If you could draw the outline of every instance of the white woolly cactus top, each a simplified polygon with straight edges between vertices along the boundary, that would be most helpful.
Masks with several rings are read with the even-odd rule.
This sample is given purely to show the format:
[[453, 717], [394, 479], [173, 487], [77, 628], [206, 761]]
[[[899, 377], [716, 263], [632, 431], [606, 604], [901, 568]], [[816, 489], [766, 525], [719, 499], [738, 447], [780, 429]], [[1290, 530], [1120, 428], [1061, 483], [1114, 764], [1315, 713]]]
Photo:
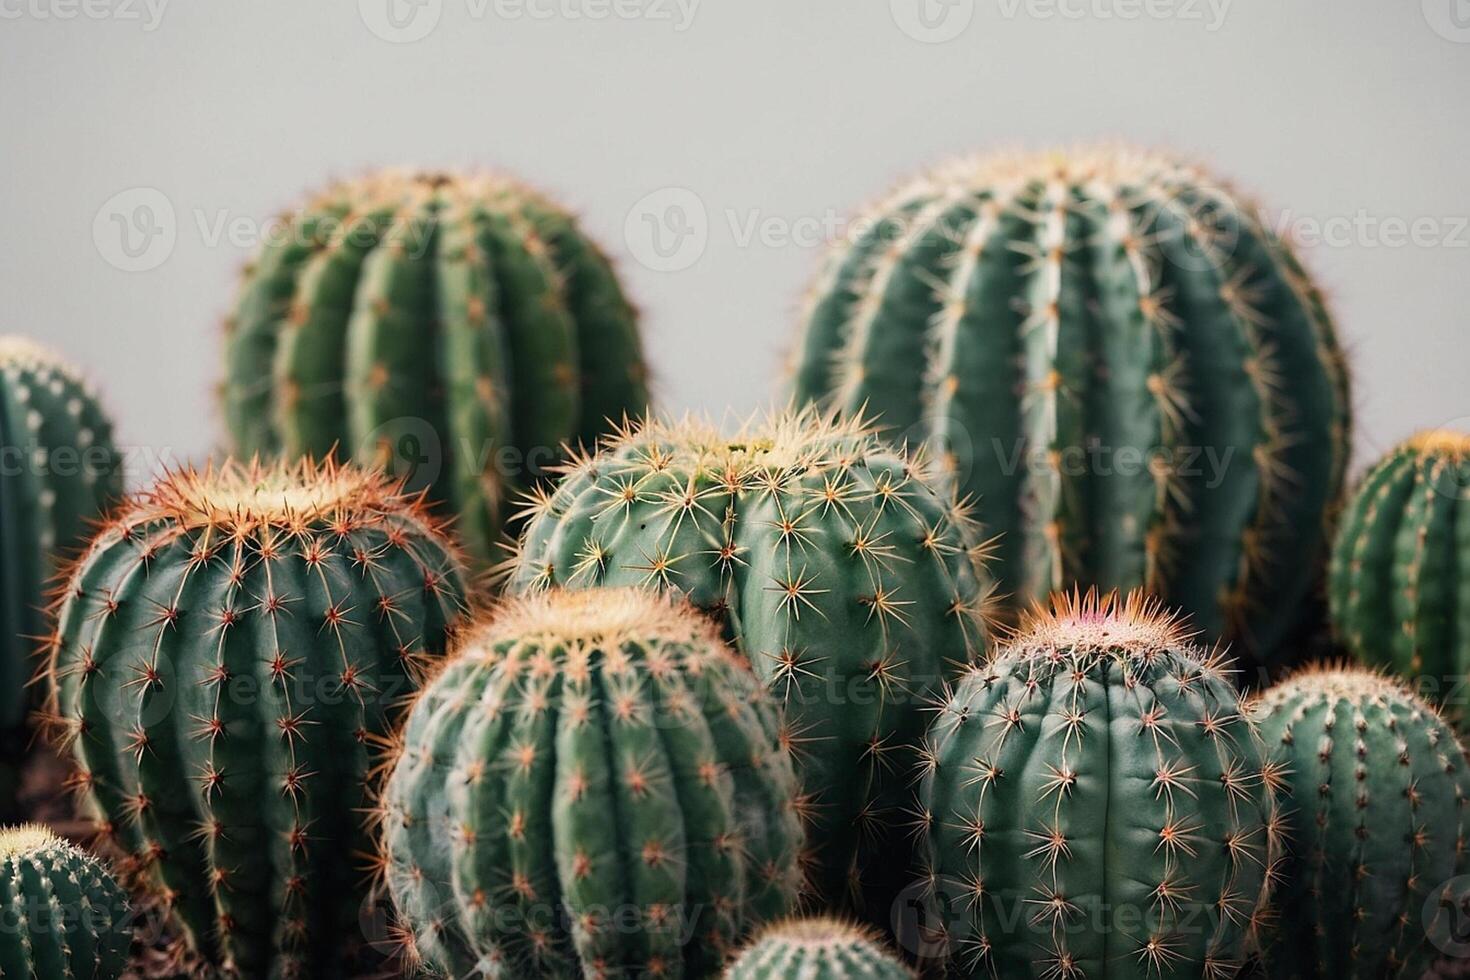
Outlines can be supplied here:
[[71, 374], [71, 370], [64, 360], [53, 350], [27, 337], [16, 335], [0, 336], [0, 370], [15, 367], [25, 369], [47, 368]]
[[410, 208], [436, 198], [448, 204], [463, 203], [506, 197], [545, 200], [544, 196], [517, 178], [491, 171], [456, 172], [405, 168], [387, 168], [336, 182], [314, 195], [308, 205], [313, 208], [333, 206], [345, 200], [351, 202], [357, 210], [367, 211], [396, 205]]
[[1444, 456], [1459, 462], [1470, 458], [1470, 434], [1450, 430], [1441, 429], [1422, 432], [1413, 436], [1403, 444], [1405, 449], [1423, 455]]
[[493, 648], [508, 641], [574, 647], [616, 647], [629, 640], [686, 643], [700, 647], [724, 647], [714, 624], [681, 598], [639, 588], [625, 587], [575, 591], [551, 590], [504, 602], [488, 621], [471, 632], [462, 647], [467, 655], [494, 658]]
[[13, 858], [57, 847], [68, 848], [73, 847], [53, 832], [50, 828], [37, 824], [25, 824], [0, 830], [0, 858]]
[[875, 932], [869, 927], [847, 920], [831, 916], [786, 919], [768, 926], [754, 939], [756, 944], [768, 940], [777, 940], [785, 944], [816, 949], [836, 949], [858, 944], [880, 945]]
[[1301, 708], [1309, 708], [1318, 704], [1346, 703], [1358, 706], [1384, 706], [1396, 702], [1410, 709], [1416, 717], [1443, 719], [1439, 711], [1401, 680], [1372, 669], [1352, 664], [1310, 666], [1256, 696], [1252, 703], [1254, 711], [1268, 713], [1284, 705], [1293, 704]]

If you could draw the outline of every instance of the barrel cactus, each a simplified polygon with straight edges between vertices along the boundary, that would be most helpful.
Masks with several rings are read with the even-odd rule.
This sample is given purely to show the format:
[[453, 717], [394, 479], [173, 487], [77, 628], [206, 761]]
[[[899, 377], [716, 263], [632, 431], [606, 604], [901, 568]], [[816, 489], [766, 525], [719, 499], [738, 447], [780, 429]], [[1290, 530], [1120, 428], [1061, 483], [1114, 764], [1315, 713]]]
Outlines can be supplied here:
[[52, 352], [22, 337], [0, 337], [0, 720], [0, 820], [14, 813], [21, 764], [29, 741], [27, 684], [35, 669], [32, 658], [45, 627], [46, 594], [58, 572], [58, 558], [83, 546], [88, 526], [121, 491], [121, 466], [112, 442], [111, 425], [91, 386]]
[[1265, 738], [1283, 765], [1290, 797], [1288, 849], [1278, 900], [1282, 928], [1269, 957], [1273, 975], [1285, 978], [1420, 978], [1437, 954], [1464, 940], [1458, 934], [1470, 892], [1466, 854], [1470, 775], [1464, 748], [1435, 710], [1408, 689], [1368, 670], [1315, 668], [1265, 692], [1252, 706]]
[[1470, 674], [1470, 600], [1458, 572], [1470, 559], [1470, 518], [1460, 513], [1462, 503], [1470, 516], [1470, 435], [1434, 430], [1417, 436], [1390, 452], [1363, 480], [1346, 510], [1330, 564], [1329, 589], [1335, 631], [1343, 644], [1364, 663], [1393, 670], [1426, 685], [1426, 693], [1442, 696], [1458, 688]]
[[1182, 609], [1212, 638], [1228, 638], [1236, 655], [1266, 662], [1293, 625], [1296, 608], [1319, 583], [1330, 517], [1341, 492], [1349, 446], [1349, 400], [1344, 358], [1317, 288], [1248, 201], [1198, 167], [1144, 151], [1104, 146], [1073, 152], [960, 160], [939, 168], [881, 203], [839, 247], [813, 292], [795, 359], [795, 396], [838, 410], [873, 412], [888, 431], [934, 448], [997, 540], [994, 576], [1017, 610], [1075, 585], [1126, 590], [1143, 586]]
[[555, 490], [537, 495], [510, 581], [513, 590], [634, 585], [682, 592], [722, 621], [726, 633], [785, 707], [813, 819], [813, 886], [829, 902], [868, 894], [882, 918], [904, 874], [905, 831], [893, 828], [911, 801], [908, 780], [927, 718], [927, 700], [950, 672], [971, 660], [980, 643], [984, 597], [977, 544], [965, 510], [935, 486], [922, 463], [887, 447], [856, 422], [835, 422], [808, 411], [755, 420], [730, 439], [699, 423], [653, 423], [606, 441], [598, 454], [575, 461]]
[[927, 846], [932, 917], [945, 931], [934, 944], [947, 947], [958, 977], [1230, 978], [1257, 949], [1283, 826], [1276, 794], [1282, 782], [1218, 655], [1197, 647], [1155, 601], [1134, 593], [1127, 599], [1061, 596], [1051, 613], [1032, 615], [989, 663], [972, 669], [940, 707], [930, 737], [921, 784], [920, 817]]
[[381, 761], [375, 743], [391, 731], [395, 707], [412, 690], [425, 662], [440, 654], [463, 606], [464, 581], [458, 557], [417, 502], [376, 473], [305, 461], [287, 466], [236, 465], [171, 475], [122, 506], [87, 550], [64, 589], [49, 668], [50, 714], [78, 769], [77, 783], [105, 835], [122, 853], [121, 867], [171, 910], [193, 951], [208, 963], [249, 976], [336, 978], [350, 969], [364, 875], [357, 854], [372, 850], [361, 811], [371, 808], [370, 774]]
[[127, 896], [102, 862], [40, 826], [27, 825], [0, 830], [0, 911], [5, 927], [0, 929], [0, 976], [41, 980], [116, 980], [125, 968], [131, 944], [131, 918]]
[[383, 860], [392, 901], [411, 931], [410, 948], [433, 976], [524, 978], [705, 978], [717, 971], [725, 950], [753, 925], [790, 912], [799, 893], [801, 840], [796, 777], [781, 740], [777, 715], [757, 681], [697, 612], [639, 589], [611, 589], [587, 592], [557, 592], [509, 603], [468, 638], [411, 711], [381, 807]]
[[915, 974], [884, 948], [879, 939], [864, 929], [840, 920], [820, 918], [783, 922], [767, 930], [736, 959], [725, 972], [723, 980], [913, 980]]
[[592, 441], [614, 421], [646, 411], [647, 395], [636, 319], [607, 260], [561, 208], [514, 180], [501, 176], [388, 171], [333, 185], [290, 214], [247, 269], [234, 312], [229, 316], [224, 410], [238, 455], [338, 453], [388, 469], [429, 494], [444, 516], [453, 516], [468, 549], [481, 559], [494, 556], [508, 498], [554, 461], [563, 442]]

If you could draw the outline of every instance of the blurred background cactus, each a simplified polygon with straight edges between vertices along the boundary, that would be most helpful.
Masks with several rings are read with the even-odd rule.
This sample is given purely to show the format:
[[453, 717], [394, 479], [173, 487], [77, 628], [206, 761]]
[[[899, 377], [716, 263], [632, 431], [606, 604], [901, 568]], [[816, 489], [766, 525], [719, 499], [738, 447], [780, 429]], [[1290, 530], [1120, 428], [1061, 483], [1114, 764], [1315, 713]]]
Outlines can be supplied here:
[[63, 559], [78, 551], [107, 506], [122, 492], [121, 460], [112, 443], [112, 425], [90, 384], [53, 352], [20, 336], [0, 337], [0, 820], [16, 816], [16, 793], [30, 735], [26, 720], [32, 705], [26, 692], [36, 666], [34, 657], [47, 630], [45, 610]]
[[340, 455], [380, 466], [428, 493], [442, 515], [454, 517], [467, 549], [479, 560], [494, 558], [508, 500], [558, 459], [563, 442], [590, 442], [624, 417], [644, 414], [648, 399], [637, 322], [608, 261], [562, 208], [508, 177], [386, 171], [333, 185], [290, 215], [248, 268], [229, 327], [224, 409], [236, 454]]
[[1342, 489], [1349, 448], [1350, 406], [1344, 358], [1318, 289], [1249, 201], [1199, 167], [1127, 147], [1104, 146], [1064, 152], [958, 160], [911, 183], [864, 215], [814, 286], [796, 359], [795, 395], [830, 408], [871, 414], [893, 438], [932, 445], [996, 541], [994, 576], [1017, 610], [1072, 586], [1151, 590], [1249, 663], [1270, 661], [1319, 582], [1330, 517]]
[[775, 709], [747, 667], [720, 640], [715, 625], [685, 605], [634, 589], [557, 592], [504, 605], [491, 621], [475, 629], [415, 704], [382, 802], [383, 861], [390, 892], [410, 935], [411, 958], [437, 977], [530, 977], [580, 980], [584, 977], [710, 977], [751, 927], [793, 911], [802, 882], [799, 860], [804, 835], [797, 811], [798, 786]]
[[922, 461], [902, 456], [857, 422], [834, 422], [810, 411], [755, 419], [731, 437], [698, 423], [651, 424], [606, 441], [597, 454], [575, 460], [559, 485], [536, 496], [510, 584], [513, 590], [639, 586], [683, 593], [715, 618], [785, 708], [813, 822], [810, 856], [816, 893], [826, 902], [857, 905], [872, 920], [887, 923], [893, 898], [909, 880], [909, 837], [899, 826], [911, 798], [909, 783], [930, 697], [982, 648], [986, 592], [979, 543], [964, 509], [932, 480]]
[[347, 976], [359, 949], [364, 854], [373, 850], [363, 813], [371, 806], [370, 777], [396, 713], [428, 664], [440, 654], [464, 607], [465, 581], [457, 555], [418, 504], [375, 473], [306, 461], [288, 466], [234, 466], [175, 474], [128, 501], [105, 526], [73, 571], [59, 608], [49, 674], [49, 711], [58, 740], [70, 748], [77, 768], [75, 782], [103, 837], [120, 851], [123, 870], [171, 912], [191, 949], [213, 967], [251, 977], [326, 978]]

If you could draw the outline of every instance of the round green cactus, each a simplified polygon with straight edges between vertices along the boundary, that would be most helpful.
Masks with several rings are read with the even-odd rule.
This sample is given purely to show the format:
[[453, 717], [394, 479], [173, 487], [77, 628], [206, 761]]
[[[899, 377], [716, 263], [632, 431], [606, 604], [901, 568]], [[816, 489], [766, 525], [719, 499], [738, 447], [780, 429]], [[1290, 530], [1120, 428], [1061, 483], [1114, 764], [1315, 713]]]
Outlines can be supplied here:
[[646, 412], [647, 394], [636, 319], [607, 260], [562, 209], [521, 184], [499, 175], [464, 176], [388, 171], [332, 186], [289, 215], [249, 268], [230, 320], [224, 408], [238, 456], [342, 453], [387, 469], [428, 492], [479, 559], [493, 558], [507, 499], [555, 460], [563, 443], [595, 440], [614, 420]]
[[121, 465], [112, 443], [112, 427], [91, 386], [54, 354], [22, 337], [0, 337], [0, 720], [0, 820], [14, 813], [20, 768], [30, 736], [25, 723], [30, 704], [26, 695], [39, 638], [46, 633], [46, 593], [59, 569], [58, 556], [67, 555], [84, 545], [89, 523], [98, 520], [107, 505], [121, 495]]
[[123, 506], [92, 543], [65, 586], [49, 671], [50, 713], [79, 770], [78, 783], [105, 835], [126, 855], [122, 867], [173, 912], [191, 948], [208, 963], [251, 977], [343, 977], [353, 956], [363, 875], [355, 855], [372, 851], [362, 813], [371, 807], [370, 778], [397, 706], [409, 694], [424, 663], [440, 653], [462, 607], [465, 584], [457, 556], [418, 504], [376, 473], [304, 462], [287, 467], [235, 466], [172, 475]]
[[1329, 588], [1333, 623], [1339, 639], [1361, 661], [1425, 683], [1437, 697], [1444, 697], [1470, 677], [1470, 599], [1459, 573], [1470, 559], [1470, 464], [1470, 435], [1434, 430], [1412, 438], [1388, 454], [1365, 478], [1348, 506], [1331, 558]]
[[506, 604], [491, 621], [474, 630], [412, 710], [382, 803], [383, 861], [393, 902], [410, 929], [412, 953], [436, 976], [526, 978], [708, 977], [751, 926], [792, 911], [801, 883], [797, 780], [780, 738], [777, 714], [748, 668], [729, 651], [706, 618], [640, 589], [611, 589], [592, 592], [557, 592]]
[[1018, 609], [1075, 585], [1125, 590], [1144, 587], [1184, 610], [1209, 637], [1229, 639], [1236, 654], [1267, 659], [1291, 629], [1301, 602], [1319, 583], [1331, 511], [1341, 492], [1349, 447], [1350, 404], [1344, 359], [1317, 288], [1249, 202], [1199, 168], [1144, 151], [1104, 147], [1081, 151], [955, 161], [910, 184], [858, 221], [815, 287], [796, 357], [795, 396], [833, 409], [870, 412], [891, 432], [935, 447], [989, 531], [998, 535], [994, 576]]
[[0, 977], [39, 980], [116, 980], [125, 968], [131, 944], [131, 919], [127, 895], [100, 861], [41, 826], [28, 825], [0, 830]]
[[1470, 892], [1466, 846], [1470, 799], [1470, 765], [1455, 734], [1427, 703], [1395, 682], [1361, 669], [1315, 669], [1265, 692], [1252, 706], [1267, 743], [1282, 764], [1289, 793], [1287, 854], [1277, 899], [1281, 927], [1267, 959], [1273, 976], [1285, 978], [1416, 978], [1423, 976], [1434, 957], [1464, 942], [1457, 934]]
[[731, 439], [699, 424], [652, 424], [605, 442], [599, 454], [574, 462], [558, 487], [535, 498], [511, 584], [514, 590], [636, 585], [680, 592], [724, 623], [725, 632], [786, 708], [813, 823], [814, 884], [829, 902], [867, 893], [883, 920], [905, 874], [906, 831], [895, 827], [912, 798], [907, 784], [927, 717], [924, 708], [947, 674], [969, 662], [982, 641], [982, 587], [977, 543], [964, 509], [932, 482], [922, 463], [888, 448], [858, 423], [835, 423], [808, 412], [755, 421]]
[[1218, 655], [1203, 651], [1154, 601], [1134, 592], [1127, 600], [1061, 597], [1051, 614], [1034, 614], [988, 664], [975, 667], [941, 706], [931, 732], [920, 796], [938, 946], [947, 945], [956, 975], [970, 977], [1227, 978], [1256, 950], [1283, 828], [1275, 793], [1282, 783]]
[[915, 974], [885, 949], [880, 939], [858, 926], [837, 919], [819, 918], [787, 921], [771, 927], [746, 948], [726, 970], [723, 980], [913, 980]]

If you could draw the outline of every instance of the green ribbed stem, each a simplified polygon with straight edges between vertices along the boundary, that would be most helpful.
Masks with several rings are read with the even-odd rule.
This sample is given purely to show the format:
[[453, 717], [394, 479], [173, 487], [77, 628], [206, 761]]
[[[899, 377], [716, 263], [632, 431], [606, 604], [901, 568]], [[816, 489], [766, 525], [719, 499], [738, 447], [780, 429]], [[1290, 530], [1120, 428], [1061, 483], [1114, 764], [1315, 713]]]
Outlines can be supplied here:
[[1298, 605], [1319, 582], [1331, 511], [1341, 492], [1349, 446], [1350, 408], [1344, 359], [1316, 288], [1247, 202], [1197, 169], [1144, 154], [1108, 149], [1089, 153], [957, 162], [917, 181], [877, 208], [835, 255], [814, 292], [796, 357], [795, 398], [852, 414], [867, 413], [896, 438], [933, 447], [977, 506], [977, 518], [997, 540], [995, 578], [1017, 610], [1074, 585], [1118, 589], [1146, 587], [1186, 613], [1211, 637], [1231, 640], [1236, 654], [1267, 662], [1293, 624]]
[[792, 911], [801, 884], [797, 778], [780, 740], [776, 713], [753, 676], [695, 611], [634, 589], [552, 594], [505, 607], [490, 624], [477, 628], [413, 708], [384, 798], [383, 827], [389, 888], [401, 917], [413, 928], [415, 950], [434, 976], [580, 980], [584, 977], [708, 978], [752, 926]]
[[1189, 644], [1179, 628], [1136, 599], [1125, 605], [1066, 602], [1055, 616], [1035, 620], [988, 664], [972, 669], [937, 713], [920, 792], [934, 905], [930, 921], [945, 924], [955, 977], [1024, 979], [1081, 976], [1125, 980], [1165, 977], [1231, 978], [1255, 948], [1282, 826], [1271, 788], [1277, 779], [1221, 659]]
[[648, 400], [636, 318], [606, 258], [579, 231], [571, 217], [527, 188], [507, 179], [388, 172], [333, 186], [290, 217], [249, 268], [230, 322], [224, 409], [238, 454], [325, 455], [332, 452], [385, 467], [441, 505], [476, 558], [494, 558], [509, 499], [557, 461], [563, 443], [591, 442], [626, 415], [642, 415]]
[[768, 930], [739, 955], [723, 975], [725, 980], [913, 980], [914, 974], [882, 946], [879, 940], [860, 929], [837, 920], [817, 919], [782, 923]]
[[1332, 617], [1337, 636], [1359, 660], [1423, 684], [1424, 693], [1446, 700], [1448, 708], [1457, 719], [1464, 711], [1456, 695], [1470, 673], [1470, 505], [1470, 436], [1440, 432], [1415, 437], [1389, 453], [1366, 477], [1350, 502], [1333, 552], [1329, 575]]
[[784, 705], [811, 809], [815, 889], [829, 902], [866, 898], [864, 913], [885, 923], [907, 873], [909, 782], [932, 694], [980, 648], [983, 589], [976, 563], [976, 544], [961, 508], [935, 487], [922, 466], [900, 455], [857, 426], [827, 424], [811, 413], [756, 422], [732, 439], [702, 427], [653, 425], [612, 443], [577, 467], [534, 507], [511, 589], [632, 585], [681, 592], [722, 621], [728, 636]]
[[38, 642], [50, 630], [44, 610], [63, 556], [70, 556], [83, 545], [90, 525], [121, 493], [121, 460], [112, 444], [112, 428], [91, 386], [52, 353], [20, 337], [0, 337], [0, 820], [14, 816], [21, 767], [29, 739], [27, 685], [35, 671]]
[[131, 918], [127, 896], [101, 861], [36, 825], [0, 830], [0, 976], [17, 980], [116, 980], [125, 969], [131, 944]]
[[453, 550], [414, 505], [373, 474], [297, 467], [289, 471], [234, 468], [204, 475], [180, 474], [131, 502], [94, 542], [68, 584], [50, 675], [52, 708], [72, 749], [90, 808], [141, 884], [171, 908], [190, 945], [209, 963], [255, 977], [344, 977], [356, 951], [364, 877], [360, 855], [372, 851], [362, 812], [370, 806], [370, 773], [379, 762], [375, 741], [387, 735], [425, 660], [439, 655], [463, 604], [465, 582]]
[[1276, 900], [1281, 926], [1268, 958], [1273, 978], [1369, 980], [1422, 977], [1434, 958], [1462, 943], [1462, 904], [1470, 898], [1469, 859], [1466, 853], [1470, 774], [1462, 744], [1430, 706], [1400, 685], [1363, 670], [1309, 672], [1266, 692], [1254, 707], [1265, 739], [1283, 767], [1289, 790], [1287, 856]]

